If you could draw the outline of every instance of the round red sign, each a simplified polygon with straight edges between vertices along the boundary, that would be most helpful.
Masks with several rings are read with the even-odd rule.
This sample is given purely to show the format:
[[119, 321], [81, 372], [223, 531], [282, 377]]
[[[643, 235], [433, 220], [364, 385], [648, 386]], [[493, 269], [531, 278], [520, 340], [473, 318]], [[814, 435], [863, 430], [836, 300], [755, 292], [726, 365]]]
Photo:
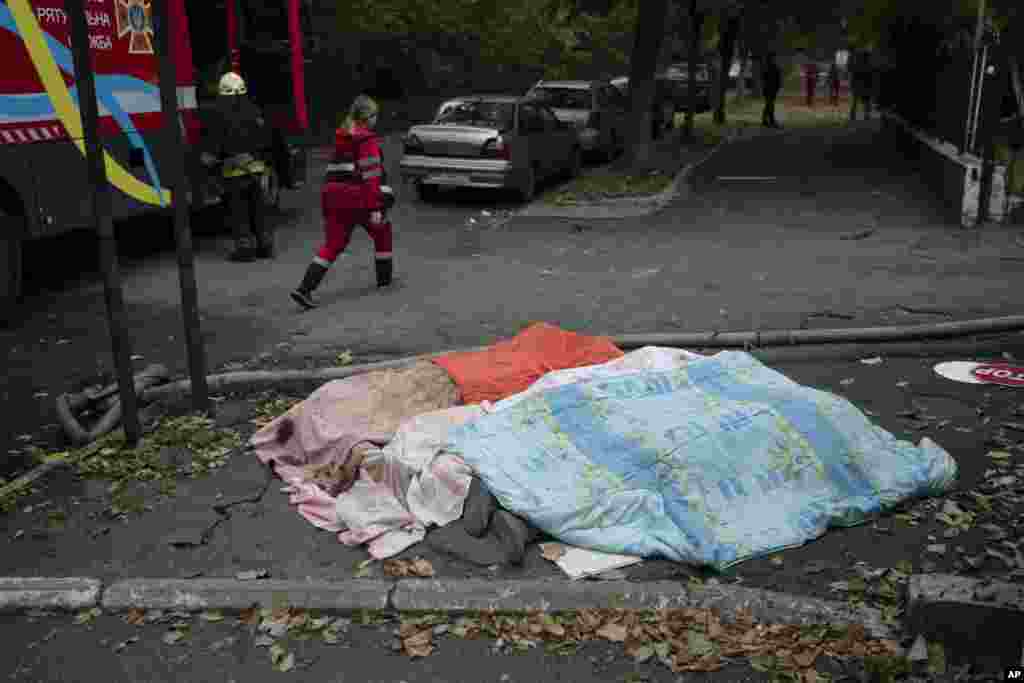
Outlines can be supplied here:
[[971, 374], [984, 382], [1009, 386], [1024, 386], [1024, 367], [1015, 366], [998, 363], [993, 363], [989, 364], [982, 364], [972, 370]]

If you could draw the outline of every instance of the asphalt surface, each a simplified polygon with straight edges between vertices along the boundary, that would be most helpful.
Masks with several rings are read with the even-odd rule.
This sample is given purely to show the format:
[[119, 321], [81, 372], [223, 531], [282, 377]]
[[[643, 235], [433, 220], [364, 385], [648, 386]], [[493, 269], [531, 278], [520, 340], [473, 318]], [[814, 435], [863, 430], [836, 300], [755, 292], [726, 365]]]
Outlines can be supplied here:
[[[543, 320], [586, 333], [614, 333], [843, 327], [921, 323], [1017, 313], [1015, 295], [1024, 277], [1024, 249], [1016, 241], [1018, 229], [1003, 225], [965, 232], [950, 223], [911, 165], [880, 139], [874, 123], [829, 131], [786, 132], [727, 145], [702, 167], [692, 193], [649, 218], [580, 222], [506, 216], [515, 206], [494, 194], [455, 193], [430, 206], [414, 202], [403, 189], [395, 215], [397, 287], [381, 293], [372, 287], [372, 248], [360, 234], [321, 288], [322, 309], [300, 315], [288, 299], [320, 235], [315, 186], [286, 197], [278, 228], [279, 258], [273, 262], [225, 264], [223, 232], [200, 226], [196, 262], [210, 368], [319, 366], [346, 349], [359, 361], [483, 344], [512, 335], [528, 321]], [[153, 510], [121, 521], [108, 518], [109, 494], [101, 483], [78, 480], [64, 469], [4, 520], [0, 575], [215, 576], [262, 568], [279, 578], [352, 576], [366, 551], [346, 548], [295, 515], [251, 455], [240, 454], [211, 478], [182, 483], [175, 498], [163, 499], [144, 487], [135, 492]], [[846, 599], [835, 583], [906, 560], [918, 571], [961, 571], [1020, 582], [1020, 568], [986, 553], [1000, 538], [979, 525], [990, 522], [1011, 542], [1022, 537], [1020, 505], [1012, 499], [985, 512], [969, 494], [993, 466], [987, 452], [1016, 445], [1022, 390], [957, 384], [934, 375], [932, 364], [943, 358], [887, 358], [873, 366], [855, 360], [770, 363], [798, 381], [846, 396], [887, 429], [914, 442], [928, 435], [952, 453], [960, 466], [956, 502], [979, 515], [974, 526], [953, 536], [935, 516], [943, 501], [924, 502], [907, 509], [920, 515], [835, 531], [807, 546], [739, 565], [721, 578], [775, 590]], [[8, 473], [23, 465], [26, 446], [59, 444], [52, 414], [53, 398], [111, 369], [101, 287], [83, 237], [32, 245], [26, 322], [0, 333], [7, 360], [3, 397], [7, 412], [0, 434], [9, 451]], [[124, 247], [126, 313], [140, 365], [157, 361], [185, 371], [174, 255], [165, 231], [156, 225], [135, 227]], [[440, 576], [556, 577], [558, 569], [531, 550], [523, 567], [492, 569], [451, 558], [442, 533], [406, 553], [426, 557]], [[585, 680], [593, 677], [530, 653], [533, 663], [509, 680]], [[251, 432], [253, 396], [220, 401], [219, 422]], [[383, 680], [462, 680], [461, 653], [451, 659], [452, 673], [379, 669]], [[630, 580], [684, 577], [693, 572], [670, 563], [649, 561], [627, 571]], [[1020, 335], [1006, 335], [986, 345], [990, 356], [1024, 359]], [[42, 656], [26, 680], [69, 680]], [[375, 680], [348, 667], [329, 657], [336, 680]], [[222, 520], [212, 509], [215, 502], [253, 496]], [[119, 657], [111, 660], [111, 680], [139, 680]], [[1001, 473], [1020, 478], [1021, 456], [1015, 449]], [[185, 673], [152, 674], [204, 679], [212, 663]], [[25, 642], [31, 637], [12, 621], [2, 626]], [[69, 662], [82, 644], [59, 649]]]

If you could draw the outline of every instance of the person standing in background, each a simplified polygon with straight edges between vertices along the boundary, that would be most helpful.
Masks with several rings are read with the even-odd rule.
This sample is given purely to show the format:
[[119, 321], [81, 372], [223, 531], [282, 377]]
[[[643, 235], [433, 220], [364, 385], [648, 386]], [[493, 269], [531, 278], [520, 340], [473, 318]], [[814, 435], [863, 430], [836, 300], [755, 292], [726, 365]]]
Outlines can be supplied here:
[[837, 63], [833, 61], [830, 66], [829, 73], [830, 101], [832, 107], [837, 107], [839, 103], [841, 80], [840, 70]]
[[806, 106], [811, 109], [814, 105], [814, 97], [816, 89], [818, 76], [818, 66], [816, 62], [809, 60], [804, 64], [804, 82]]
[[862, 105], [864, 113], [864, 120], [868, 120], [871, 115], [871, 103], [875, 82], [873, 71], [867, 53], [858, 51], [851, 56], [850, 67], [851, 102], [850, 121], [856, 121], [859, 105]]
[[762, 88], [765, 102], [762, 119], [762, 123], [765, 127], [780, 128], [775, 116], [776, 99], [782, 84], [782, 74], [774, 53], [770, 52], [765, 55], [762, 65]]

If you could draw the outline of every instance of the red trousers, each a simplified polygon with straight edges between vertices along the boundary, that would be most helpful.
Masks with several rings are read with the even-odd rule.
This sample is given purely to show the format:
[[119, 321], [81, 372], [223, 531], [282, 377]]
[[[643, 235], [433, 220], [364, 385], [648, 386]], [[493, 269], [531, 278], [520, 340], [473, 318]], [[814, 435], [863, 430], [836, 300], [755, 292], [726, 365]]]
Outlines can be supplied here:
[[326, 187], [322, 195], [322, 211], [325, 239], [317, 254], [317, 261], [326, 266], [331, 265], [347, 247], [350, 241], [353, 229], [357, 226], [361, 226], [367, 231], [374, 243], [375, 255], [376, 260], [388, 260], [392, 258], [392, 226], [384, 210], [357, 209], [338, 205], [337, 197]]

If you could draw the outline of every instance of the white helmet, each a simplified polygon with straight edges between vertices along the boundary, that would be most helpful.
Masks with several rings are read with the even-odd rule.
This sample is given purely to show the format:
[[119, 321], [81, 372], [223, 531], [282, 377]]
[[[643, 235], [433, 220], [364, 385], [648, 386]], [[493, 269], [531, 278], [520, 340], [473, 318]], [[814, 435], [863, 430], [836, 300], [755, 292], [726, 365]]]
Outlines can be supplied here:
[[246, 83], [240, 75], [234, 72], [228, 72], [221, 77], [219, 84], [219, 95], [226, 96], [245, 95], [247, 91]]

